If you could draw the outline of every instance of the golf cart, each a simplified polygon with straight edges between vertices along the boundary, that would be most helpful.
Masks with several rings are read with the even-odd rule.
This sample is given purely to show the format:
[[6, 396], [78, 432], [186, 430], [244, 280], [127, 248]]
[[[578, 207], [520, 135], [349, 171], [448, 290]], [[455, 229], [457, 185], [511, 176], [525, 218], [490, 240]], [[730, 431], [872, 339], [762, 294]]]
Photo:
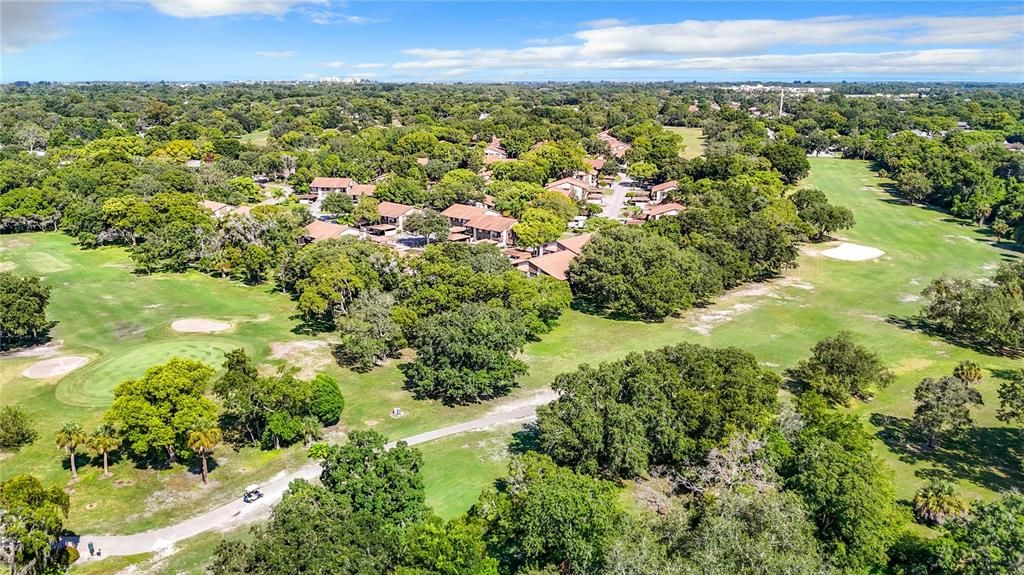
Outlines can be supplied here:
[[260, 490], [258, 485], [253, 484], [246, 487], [243, 496], [243, 501], [246, 503], [250, 503], [255, 501], [260, 498], [262, 498], [264, 494]]

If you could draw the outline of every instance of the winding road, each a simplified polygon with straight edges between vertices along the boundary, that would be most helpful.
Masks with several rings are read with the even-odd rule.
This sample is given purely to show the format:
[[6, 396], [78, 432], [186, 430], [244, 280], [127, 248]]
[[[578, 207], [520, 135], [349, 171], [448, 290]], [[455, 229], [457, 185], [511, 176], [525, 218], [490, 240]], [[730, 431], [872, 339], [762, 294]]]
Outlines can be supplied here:
[[[269, 516], [272, 506], [280, 500], [291, 482], [296, 479], [314, 480], [320, 476], [320, 464], [314, 461], [292, 472], [281, 473], [260, 485], [264, 497], [252, 503], [244, 503], [241, 498], [176, 524], [131, 535], [83, 535], [64, 539], [76, 544], [81, 552], [83, 561], [111, 556], [131, 555], [168, 549], [178, 542], [208, 531], [223, 531], [249, 524]], [[415, 445], [465, 432], [534, 418], [537, 407], [553, 400], [556, 396], [553, 391], [547, 390], [522, 400], [497, 406], [488, 415], [469, 421], [432, 430], [404, 439], [407, 444]], [[103, 553], [101, 557], [90, 557], [87, 551], [89, 542]], [[387, 447], [392, 448], [397, 442], [392, 442]]]

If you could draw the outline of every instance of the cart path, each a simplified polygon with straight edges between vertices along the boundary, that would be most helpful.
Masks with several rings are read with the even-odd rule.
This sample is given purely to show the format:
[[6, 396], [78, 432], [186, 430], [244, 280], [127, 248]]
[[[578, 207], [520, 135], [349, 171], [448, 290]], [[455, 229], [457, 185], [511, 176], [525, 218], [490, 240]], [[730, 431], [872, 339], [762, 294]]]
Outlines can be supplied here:
[[[69, 541], [76, 542], [81, 553], [81, 562], [96, 558], [89, 557], [87, 545], [91, 543], [102, 552], [102, 557], [130, 555], [170, 549], [177, 542], [208, 531], [226, 531], [268, 517], [272, 506], [280, 500], [291, 482], [296, 479], [314, 480], [319, 477], [321, 469], [319, 463], [312, 461], [299, 469], [285, 473], [279, 473], [268, 481], [261, 483], [262, 498], [252, 503], [246, 504], [239, 498], [231, 502], [173, 525], [129, 535], [85, 535], [65, 538]], [[432, 430], [403, 439], [410, 445], [415, 445], [469, 431], [535, 418], [536, 408], [553, 400], [556, 396], [552, 391], [547, 390], [527, 398], [497, 406], [488, 415], [469, 421]], [[397, 442], [390, 442], [387, 447], [392, 448]]]

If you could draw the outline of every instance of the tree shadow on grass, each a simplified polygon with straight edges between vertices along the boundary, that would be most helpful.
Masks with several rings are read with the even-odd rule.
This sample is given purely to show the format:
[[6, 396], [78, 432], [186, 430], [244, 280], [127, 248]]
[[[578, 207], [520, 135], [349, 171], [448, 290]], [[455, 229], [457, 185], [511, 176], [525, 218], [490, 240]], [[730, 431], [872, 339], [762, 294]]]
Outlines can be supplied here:
[[923, 447], [923, 442], [911, 427], [911, 419], [872, 413], [870, 419], [872, 424], [880, 428], [875, 435], [904, 462], [910, 464], [929, 463], [936, 466], [937, 470], [922, 470], [917, 476], [967, 480], [995, 491], [1004, 491], [1024, 484], [1024, 472], [1020, 463], [1024, 455], [1024, 430], [1004, 427], [974, 427], [960, 438], [942, 438], [935, 448], [928, 449]]
[[[188, 472], [198, 479], [201, 478], [202, 470], [202, 459], [197, 455], [191, 455], [186, 463]], [[217, 458], [212, 455], [207, 455], [207, 469], [209, 474], [212, 475], [213, 473], [219, 466]]]
[[523, 429], [512, 434], [512, 439], [508, 447], [509, 452], [515, 455], [521, 455], [530, 452], [538, 452], [541, 450], [540, 441], [540, 432], [539, 427], [536, 422], [529, 422], [523, 426]]
[[330, 332], [336, 329], [334, 322], [322, 317], [311, 318], [304, 314], [300, 313], [290, 316], [290, 319], [296, 322], [296, 326], [291, 330], [293, 334], [300, 335], [315, 336], [326, 332]]
[[1024, 350], [1020, 350], [994, 346], [966, 338], [950, 332], [920, 316], [902, 317], [890, 314], [886, 319], [887, 323], [905, 329], [922, 333], [942, 340], [953, 345], [970, 349], [981, 354], [998, 357], [1017, 358], [1024, 356]]
[[1019, 373], [1024, 373], [1024, 366], [1020, 369], [1011, 369], [995, 368], [989, 369], [994, 377], [1006, 381], [1011, 381], [1017, 378]]
[[588, 315], [616, 321], [646, 323], [661, 323], [665, 319], [646, 319], [642, 317], [634, 316], [608, 310], [581, 300], [577, 298], [570, 303], [570, 308], [575, 311]]
[[2, 357], [10, 352], [17, 352], [24, 349], [47, 344], [52, 341], [51, 331], [58, 325], [58, 321], [50, 321], [45, 327], [35, 334], [26, 336], [7, 339], [0, 341], [0, 357]]

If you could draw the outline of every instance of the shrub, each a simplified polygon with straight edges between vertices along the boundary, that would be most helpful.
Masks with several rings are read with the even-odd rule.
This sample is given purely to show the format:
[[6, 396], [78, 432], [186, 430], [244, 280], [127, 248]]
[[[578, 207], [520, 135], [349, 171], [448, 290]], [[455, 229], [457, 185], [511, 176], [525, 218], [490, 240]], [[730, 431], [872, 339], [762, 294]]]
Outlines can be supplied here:
[[31, 426], [31, 420], [23, 410], [15, 406], [6, 406], [0, 410], [0, 450], [16, 450], [23, 446], [34, 442], [39, 435]]

